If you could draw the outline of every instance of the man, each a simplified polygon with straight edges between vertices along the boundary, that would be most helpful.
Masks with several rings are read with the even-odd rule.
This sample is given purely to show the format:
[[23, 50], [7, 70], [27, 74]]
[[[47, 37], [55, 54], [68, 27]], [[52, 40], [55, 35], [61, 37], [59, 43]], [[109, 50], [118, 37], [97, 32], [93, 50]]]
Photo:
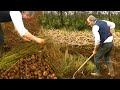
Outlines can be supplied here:
[[[15, 31], [16, 29], [21, 38], [23, 38], [23, 40], [28, 41], [35, 41], [37, 43], [41, 44], [41, 45], [45, 43], [45, 40], [37, 37], [33, 35], [24, 27], [23, 20], [21, 19], [29, 19], [33, 17], [34, 13], [33, 11], [0, 11], [0, 22], [1, 23], [5, 22], [9, 22], [12, 21], [15, 28]], [[4, 34], [2, 29], [1, 24], [0, 25], [0, 49], [2, 53], [2, 51], [4, 43]]]
[[115, 23], [111, 22], [112, 21], [102, 20], [97, 20], [97, 18], [92, 15], [90, 15], [87, 19], [88, 25], [92, 27], [92, 31], [95, 39], [95, 46], [93, 51], [95, 64], [96, 64], [96, 71], [95, 73], [91, 73], [91, 75], [96, 76], [101, 76], [100, 71], [100, 62], [102, 59], [103, 57], [105, 62], [105, 63], [108, 67], [109, 71], [108, 75], [112, 76], [112, 78], [115, 74], [114, 73], [113, 67], [111, 63], [109, 58], [110, 58], [111, 51], [113, 46], [113, 38], [114, 32], [113, 34], [115, 27]]

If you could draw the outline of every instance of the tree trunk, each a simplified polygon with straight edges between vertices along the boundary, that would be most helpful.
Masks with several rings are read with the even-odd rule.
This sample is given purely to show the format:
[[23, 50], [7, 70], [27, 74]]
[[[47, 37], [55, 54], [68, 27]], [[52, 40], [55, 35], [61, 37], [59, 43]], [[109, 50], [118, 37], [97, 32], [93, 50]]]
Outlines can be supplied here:
[[108, 11], [108, 18], [110, 22], [111, 20], [111, 13], [112, 12]]
[[64, 24], [63, 19], [63, 11], [60, 11], [60, 18], [61, 26], [65, 25]]

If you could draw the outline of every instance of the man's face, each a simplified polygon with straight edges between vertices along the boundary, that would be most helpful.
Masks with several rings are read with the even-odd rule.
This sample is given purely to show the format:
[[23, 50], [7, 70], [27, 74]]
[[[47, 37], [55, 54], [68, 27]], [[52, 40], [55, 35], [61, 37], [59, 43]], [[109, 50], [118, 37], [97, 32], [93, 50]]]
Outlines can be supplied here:
[[26, 19], [30, 19], [33, 18], [33, 15], [31, 15], [27, 12], [23, 12], [22, 14], [22, 18]]
[[87, 21], [88, 25], [92, 27], [93, 25], [93, 21], [90, 21], [88, 18]]

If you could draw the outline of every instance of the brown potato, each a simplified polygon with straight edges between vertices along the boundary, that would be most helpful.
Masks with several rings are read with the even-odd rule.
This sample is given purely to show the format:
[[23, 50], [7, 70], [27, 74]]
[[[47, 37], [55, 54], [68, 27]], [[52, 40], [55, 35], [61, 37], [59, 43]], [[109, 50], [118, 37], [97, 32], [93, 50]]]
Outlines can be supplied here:
[[48, 75], [48, 71], [44, 71], [43, 74], [43, 76], [47, 76]]

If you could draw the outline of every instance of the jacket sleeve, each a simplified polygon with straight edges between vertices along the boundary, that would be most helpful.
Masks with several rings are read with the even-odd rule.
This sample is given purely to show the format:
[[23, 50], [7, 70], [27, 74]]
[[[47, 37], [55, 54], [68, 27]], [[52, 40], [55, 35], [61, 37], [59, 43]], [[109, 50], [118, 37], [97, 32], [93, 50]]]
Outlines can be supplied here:
[[13, 23], [15, 27], [15, 28], [18, 32], [21, 37], [25, 35], [26, 31], [27, 33], [28, 31], [24, 26], [23, 20], [22, 19], [22, 15], [20, 11], [10, 11], [10, 15]]

